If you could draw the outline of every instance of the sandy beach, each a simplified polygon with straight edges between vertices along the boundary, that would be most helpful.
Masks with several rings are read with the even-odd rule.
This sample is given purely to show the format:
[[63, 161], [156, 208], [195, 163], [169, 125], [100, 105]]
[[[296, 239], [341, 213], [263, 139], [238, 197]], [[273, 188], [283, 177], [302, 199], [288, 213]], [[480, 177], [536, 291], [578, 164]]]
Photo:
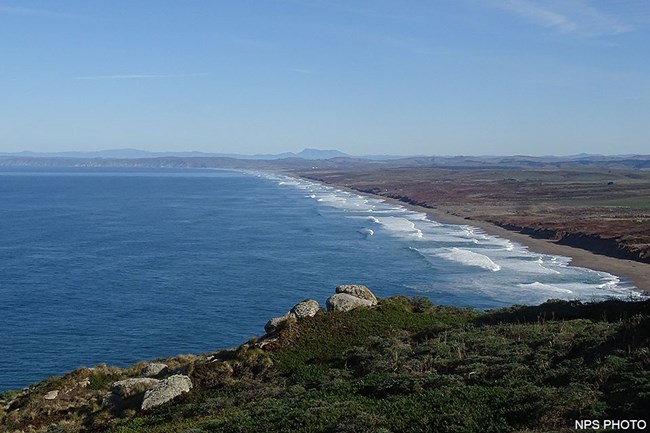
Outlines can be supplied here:
[[[545, 254], [563, 256], [571, 259], [570, 265], [609, 273], [631, 283], [642, 292], [650, 296], [650, 265], [642, 262], [596, 254], [584, 249], [558, 244], [551, 240], [534, 238], [526, 234], [505, 229], [489, 222], [473, 218], [470, 210], [460, 216], [457, 209], [449, 209], [442, 206], [432, 208], [415, 205], [406, 202], [381, 195], [377, 195], [362, 191], [333, 182], [323, 182], [342, 190], [373, 197], [419, 212], [427, 214], [431, 220], [447, 224], [467, 225], [477, 227], [489, 234], [514, 241], [529, 248], [530, 251]], [[298, 173], [290, 173], [290, 175], [300, 178], [304, 176]]]
[[643, 263], [631, 260], [620, 259], [596, 254], [586, 250], [558, 244], [550, 240], [534, 238], [522, 233], [508, 230], [488, 222], [472, 219], [467, 219], [461, 216], [453, 215], [443, 208], [434, 209], [408, 204], [398, 200], [377, 196], [389, 202], [398, 204], [412, 210], [427, 213], [431, 219], [441, 223], [467, 225], [477, 227], [489, 234], [505, 238], [526, 246], [532, 251], [545, 254], [565, 256], [571, 258], [570, 265], [606, 272], [628, 280], [646, 294], [650, 295], [650, 264]]

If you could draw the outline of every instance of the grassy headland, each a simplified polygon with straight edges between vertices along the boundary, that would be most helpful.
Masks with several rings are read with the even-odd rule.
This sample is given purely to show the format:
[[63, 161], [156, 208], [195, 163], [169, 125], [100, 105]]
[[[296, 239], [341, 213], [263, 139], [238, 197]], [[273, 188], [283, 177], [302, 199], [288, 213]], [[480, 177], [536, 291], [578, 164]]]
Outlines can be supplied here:
[[[378, 306], [346, 312], [319, 313], [314, 317], [289, 322], [276, 333], [232, 349], [209, 354], [161, 360], [174, 372], [188, 375], [194, 385], [191, 391], [153, 410], [139, 411], [134, 399], [117, 406], [101, 405], [113, 381], [136, 376], [144, 363], [125, 369], [105, 367], [79, 369], [64, 376], [52, 378], [21, 392], [1, 394], [0, 431], [148, 433], [163, 432], [511, 432], [574, 431], [575, 419], [645, 419], [650, 401], [650, 301], [635, 302], [609, 301], [591, 304], [553, 300], [536, 307], [519, 306], [486, 312], [471, 309], [435, 306], [427, 299], [397, 297], [381, 300]], [[54, 390], [58, 391], [55, 398], [43, 399]]]

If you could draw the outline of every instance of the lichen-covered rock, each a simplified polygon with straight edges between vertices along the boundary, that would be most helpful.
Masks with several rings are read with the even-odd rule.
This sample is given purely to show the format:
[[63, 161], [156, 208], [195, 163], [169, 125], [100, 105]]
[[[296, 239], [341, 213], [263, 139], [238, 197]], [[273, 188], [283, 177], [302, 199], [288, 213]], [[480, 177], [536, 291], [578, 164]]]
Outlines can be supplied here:
[[328, 311], [338, 311], [345, 312], [361, 307], [369, 307], [376, 305], [376, 301], [374, 302], [364, 299], [345, 293], [338, 293], [327, 299], [326, 304]]
[[161, 363], [150, 363], [143, 367], [140, 374], [145, 377], [155, 377], [163, 372], [168, 369], [168, 365]]
[[155, 386], [153, 388], [146, 391], [142, 402], [141, 409], [144, 410], [159, 406], [175, 398], [183, 393], [188, 392], [192, 387], [192, 383], [189, 377], [184, 375], [174, 375], [161, 381]]
[[53, 400], [57, 398], [59, 393], [59, 390], [55, 390], [47, 392], [43, 398], [46, 400]]
[[372, 306], [377, 304], [377, 299], [373, 293], [364, 285], [341, 285], [336, 288], [336, 294], [346, 294], [362, 299], [367, 300], [372, 302]]
[[313, 300], [304, 300], [294, 306], [291, 310], [289, 314], [294, 315], [297, 319], [301, 319], [315, 316], [319, 309], [319, 305], [317, 301]]
[[287, 313], [282, 316], [273, 318], [267, 322], [264, 328], [266, 333], [269, 334], [274, 332], [283, 325], [286, 321], [291, 319], [295, 319], [295, 316], [290, 313]]
[[112, 393], [115, 394], [124, 399], [143, 392], [156, 386], [161, 381], [151, 378], [131, 378], [122, 380], [113, 383], [111, 389]]

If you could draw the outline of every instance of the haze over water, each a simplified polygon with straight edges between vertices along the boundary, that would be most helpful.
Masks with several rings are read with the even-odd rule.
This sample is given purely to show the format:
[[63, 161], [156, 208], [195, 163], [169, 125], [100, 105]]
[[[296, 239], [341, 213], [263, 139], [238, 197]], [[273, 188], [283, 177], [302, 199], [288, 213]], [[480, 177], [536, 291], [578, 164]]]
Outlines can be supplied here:
[[148, 359], [186, 353], [199, 353], [235, 345], [263, 332], [264, 323], [306, 297], [316, 299], [321, 305], [339, 283], [366, 283], [378, 296], [428, 296], [434, 303], [489, 308], [521, 303], [536, 304], [551, 298], [594, 300], [612, 296], [625, 298], [635, 294], [630, 285], [609, 274], [567, 266], [568, 259], [532, 253], [517, 243], [487, 235], [472, 227], [441, 224], [428, 220], [425, 215], [392, 204], [310, 182], [274, 175], [216, 171], [70, 169], [1, 170], [0, 177], [0, 390], [19, 388], [52, 375], [103, 362], [122, 366]]

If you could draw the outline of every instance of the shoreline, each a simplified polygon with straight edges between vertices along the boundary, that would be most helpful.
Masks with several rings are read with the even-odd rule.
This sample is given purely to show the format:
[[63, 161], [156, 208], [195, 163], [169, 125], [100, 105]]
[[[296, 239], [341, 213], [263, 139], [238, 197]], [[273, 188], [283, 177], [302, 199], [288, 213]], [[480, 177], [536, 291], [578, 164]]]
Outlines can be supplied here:
[[[431, 208], [416, 205], [392, 198], [357, 190], [348, 186], [344, 186], [320, 181], [321, 184], [356, 194], [383, 200], [388, 203], [396, 204], [413, 211], [425, 213], [431, 220], [445, 224], [464, 225], [476, 227], [488, 234], [510, 240], [525, 246], [532, 252], [566, 257], [570, 259], [568, 266], [579, 267], [608, 273], [630, 282], [640, 293], [650, 297], [650, 265], [633, 260], [623, 259], [597, 254], [587, 250], [570, 246], [558, 244], [551, 240], [537, 238], [518, 232], [509, 230], [486, 221], [474, 219], [470, 216], [461, 216], [453, 214], [443, 207]], [[285, 173], [292, 177], [313, 181], [314, 179], [306, 178], [297, 173]]]
[[411, 204], [395, 199], [345, 188], [356, 193], [382, 199], [389, 203], [400, 205], [408, 209], [426, 214], [434, 221], [445, 224], [465, 225], [479, 228], [489, 234], [516, 242], [529, 248], [531, 252], [568, 257], [570, 259], [569, 266], [579, 267], [608, 273], [631, 282], [640, 292], [646, 295], [650, 295], [650, 265], [644, 263], [626, 259], [621, 259], [593, 253], [584, 249], [558, 244], [551, 240], [534, 238], [526, 234], [506, 229], [489, 222], [464, 217], [452, 214], [443, 208], [429, 208]]

